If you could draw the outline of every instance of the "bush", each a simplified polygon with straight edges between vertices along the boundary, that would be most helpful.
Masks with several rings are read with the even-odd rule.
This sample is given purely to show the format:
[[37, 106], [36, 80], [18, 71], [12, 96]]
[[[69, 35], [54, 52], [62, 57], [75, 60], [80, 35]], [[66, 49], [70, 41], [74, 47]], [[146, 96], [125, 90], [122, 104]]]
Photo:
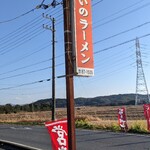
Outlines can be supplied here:
[[130, 129], [129, 128], [128, 132], [137, 133], [147, 133], [147, 130], [142, 127], [141, 124], [134, 124], [136, 125], [132, 125]]

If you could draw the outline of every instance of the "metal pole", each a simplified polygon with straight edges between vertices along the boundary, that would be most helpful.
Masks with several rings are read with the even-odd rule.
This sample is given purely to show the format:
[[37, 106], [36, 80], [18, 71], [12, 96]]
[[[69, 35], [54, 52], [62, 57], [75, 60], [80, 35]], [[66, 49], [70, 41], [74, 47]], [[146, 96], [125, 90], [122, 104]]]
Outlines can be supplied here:
[[74, 93], [73, 76], [73, 58], [72, 53], [73, 55], [72, 48], [72, 43], [71, 26], [71, 13], [70, 11], [72, 0], [63, 0], [64, 19], [64, 32], [65, 50], [65, 55], [66, 79], [66, 89], [67, 107], [67, 111], [68, 129], [68, 149], [71, 150], [76, 150], [76, 146], [75, 129], [75, 120], [74, 103]]
[[53, 122], [55, 119], [55, 110], [56, 106], [55, 91], [55, 20], [56, 19], [52, 18], [52, 118]]

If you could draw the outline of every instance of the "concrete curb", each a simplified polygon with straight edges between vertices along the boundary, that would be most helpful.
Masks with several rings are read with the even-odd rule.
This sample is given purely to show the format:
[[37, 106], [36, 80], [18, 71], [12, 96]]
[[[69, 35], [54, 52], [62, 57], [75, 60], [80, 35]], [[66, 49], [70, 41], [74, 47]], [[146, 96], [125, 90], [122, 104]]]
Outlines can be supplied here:
[[13, 147], [15, 150], [15, 148], [19, 150], [19, 149], [22, 150], [41, 150], [43, 149], [36, 148], [22, 144], [17, 143], [5, 140], [1, 140], [0, 138], [0, 148], [6, 147], [10, 146], [8, 147]]

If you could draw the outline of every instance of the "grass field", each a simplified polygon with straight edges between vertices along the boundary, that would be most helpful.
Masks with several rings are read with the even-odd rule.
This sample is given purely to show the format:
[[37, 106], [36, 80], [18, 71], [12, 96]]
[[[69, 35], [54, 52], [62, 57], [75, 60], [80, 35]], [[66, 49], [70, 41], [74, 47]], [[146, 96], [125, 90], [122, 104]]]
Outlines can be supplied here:
[[[119, 106], [105, 106], [101, 107], [79, 107], [75, 108], [75, 115], [76, 119], [77, 127], [93, 128], [102, 129], [110, 129], [119, 130], [117, 114], [117, 109], [121, 107]], [[44, 124], [44, 122], [52, 120], [51, 119], [51, 111], [42, 111], [40, 112], [24, 112], [8, 114], [0, 114], [0, 123], [37, 123]], [[136, 130], [142, 130], [145, 132], [147, 128], [147, 124], [145, 118], [144, 119], [143, 106], [141, 105], [139, 106], [126, 106], [127, 114], [127, 122], [130, 130], [131, 129], [136, 128]], [[59, 119], [66, 118], [67, 116], [66, 108], [57, 108], [56, 111], [56, 118]]]

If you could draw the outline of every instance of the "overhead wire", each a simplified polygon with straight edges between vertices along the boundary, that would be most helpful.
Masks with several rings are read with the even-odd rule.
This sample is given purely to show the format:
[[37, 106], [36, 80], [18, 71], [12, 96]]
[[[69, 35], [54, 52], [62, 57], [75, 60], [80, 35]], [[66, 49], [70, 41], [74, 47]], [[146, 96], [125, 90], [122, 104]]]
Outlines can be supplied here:
[[[134, 55], [133, 54], [129, 54], [131, 55], [128, 55], [124, 57], [122, 57], [118, 59], [113, 59], [115, 60], [110, 63], [112, 64], [108, 64], [110, 68], [113, 68], [117, 66], [123, 64], [121, 63], [125, 63], [128, 61], [126, 60], [131, 60], [131, 57], [132, 59]], [[102, 70], [102, 68], [106, 69], [107, 65], [106, 62], [104, 62], [102, 63], [102, 62], [98, 64], [95, 64], [95, 68], [98, 68], [96, 69], [101, 68]], [[103, 64], [104, 64], [105, 63], [105, 66], [101, 64]], [[108, 60], [107, 58], [106, 61]]]
[[[28, 36], [29, 33], [31, 36], [34, 36], [32, 35], [36, 33], [41, 31], [39, 29], [40, 27], [42, 31], [42, 27], [40, 26], [35, 29], [34, 28], [37, 24], [38, 26], [39, 25], [39, 21], [38, 24], [37, 23], [33, 26], [32, 24], [32, 28], [30, 25], [29, 27], [30, 29], [34, 29], [32, 32], [27, 28], [25, 32], [25, 30], [23, 30], [23, 33], [17, 33], [17, 35], [15, 33], [15, 37], [13, 35], [13, 37], [8, 34], [5, 38], [6, 40], [3, 44], [2, 42], [1, 44], [2, 40], [0, 41], [1, 45], [1, 46], [6, 43], [7, 43], [7, 46], [3, 46], [1, 49], [5, 48], [5, 49], [1, 51], [5, 51], [6, 48], [7, 50], [9, 45], [10, 46], [9, 44], [13, 44], [15, 40], [15, 43], [16, 44], [20, 45], [18, 42], [19, 42], [26, 39], [27, 38], [30, 38], [30, 39], [30, 41], [32, 37]], [[59, 11], [60, 13], [60, 10], [55, 13], [56, 15]], [[10, 40], [10, 36], [13, 40], [13, 41]], [[41, 23], [44, 19], [40, 21]], [[58, 17], [61, 15], [56, 16]], [[15, 38], [18, 37], [17, 38], [16, 40]], [[18, 39], [19, 39], [19, 41], [17, 40]], [[8, 39], [7, 37], [8, 35]], [[27, 31], [29, 32], [26, 32]], [[24, 33], [26, 34], [23, 34]], [[12, 45], [11, 46], [12, 48]]]
[[0, 24], [7, 23], [13, 21], [22, 17], [32, 12], [37, 9], [36, 7], [18, 16], [11, 19], [6, 20], [2, 21], [0, 21]]
[[[0, 51], [0, 55], [3, 55], [13, 50], [19, 46], [20, 46], [28, 41], [29, 41], [34, 38], [41, 34], [42, 33], [44, 33], [46, 31], [42, 29], [42, 26], [40, 30], [39, 31], [39, 27], [35, 29], [34, 29], [32, 33], [30, 30], [30, 34], [29, 36], [27, 32], [26, 34], [21, 36], [22, 37], [17, 37], [19, 40], [14, 39], [15, 43], [13, 41], [10, 43], [5, 46], [4, 45], [1, 49], [3, 50]], [[11, 49], [9, 50], [10, 45], [9, 44], [14, 44], [12, 45], [11, 45]]]
[[[94, 53], [97, 54], [99, 52]], [[122, 45], [124, 44], [119, 43]], [[110, 46], [109, 49], [111, 49]], [[127, 43], [128, 43], [128, 42], [127, 41]], [[116, 45], [116, 47], [117, 47], [117, 46]], [[105, 50], [104, 49], [104, 51], [105, 51]]]
[[0, 90], [7, 90], [16, 88], [24, 86], [31, 85], [39, 83], [43, 83], [44, 82], [52, 80], [49, 78], [50, 79], [46, 79], [32, 82], [28, 83], [21, 84], [16, 86], [7, 87], [3, 88], [0, 88]]
[[35, 32], [34, 35], [33, 33], [31, 37], [27, 37], [29, 38], [24, 41], [21, 41], [21, 43], [16, 43], [16, 45], [13, 45], [15, 46], [10, 49], [8, 49], [4, 48], [6, 49], [2, 51], [1, 50], [0, 55], [3, 55], [14, 50], [16, 48], [24, 44], [29, 41], [30, 41], [41, 34], [45, 32], [45, 30], [39, 32]]
[[144, 1], [146, 0], [141, 0], [137, 2], [122, 9], [110, 15], [103, 18], [102, 18], [96, 22], [93, 23], [95, 24], [99, 22], [103, 22], [102, 21], [114, 16], [120, 13], [133, 7], [139, 4]]
[[[39, 15], [39, 16], [26, 23], [20, 27], [19, 27], [15, 30], [11, 32], [0, 38], [0, 42], [2, 42], [5, 38], [7, 41], [9, 37], [13, 37], [14, 34], [16, 37], [16, 33], [21, 34], [22, 32], [23, 30], [23, 33], [25, 29], [30, 30], [27, 28], [31, 28], [34, 24], [35, 27], [35, 23], [37, 25], [39, 25], [39, 20], [41, 23], [42, 19], [43, 21], [46, 20], [42, 17], [41, 16], [43, 15]], [[51, 13], [51, 15], [53, 15], [59, 12], [61, 11], [59, 11], [55, 12], [54, 10], [54, 14], [53, 14], [53, 10]], [[49, 10], [45, 12], [46, 13], [50, 12], [49, 11]]]
[[12, 78], [25, 75], [38, 72], [50, 69], [52, 67], [48, 66], [50, 67], [41, 68], [41, 69], [34, 70], [27, 72], [14, 75], [1, 78], [0, 79], [1, 80], [3, 80]]
[[135, 12], [140, 10], [141, 9], [145, 8], [146, 7], [150, 6], [150, 2], [148, 3], [147, 3], [141, 6], [130, 11], [119, 16], [109, 20], [96, 26], [92, 26], [95, 27], [92, 29], [95, 29], [102, 26], [114, 21], [115, 21], [123, 17]]
[[[38, 62], [33, 64], [28, 65], [23, 67], [18, 68], [5, 72], [1, 73], [0, 76], [6, 74], [18, 71], [19, 70], [20, 70], [31, 67], [44, 63], [49, 61], [52, 59], [46, 59], [48, 60]], [[55, 64], [55, 68], [59, 66], [65, 65], [63, 64], [65, 63], [61, 63], [56, 65]], [[35, 70], [33, 73], [36, 72]], [[50, 67], [48, 68], [53, 68], [51, 67]], [[45, 70], [45, 69], [44, 68], [44, 70]], [[28, 74], [28, 73], [27, 72], [27, 74]], [[19, 74], [19, 76], [20, 76], [20, 75]], [[11, 77], [10, 76], [10, 78], [11, 78]]]
[[[135, 38], [128, 40], [123, 42], [109, 47], [99, 50], [93, 53], [95, 54], [105, 51], [115, 48], [119, 46], [121, 46], [131, 42], [135, 41]], [[144, 38], [150, 36], [150, 33], [143, 35], [138, 37], [139, 39]]]
[[104, 1], [102, 0], [101, 0], [95, 3], [91, 5], [93, 6], [93, 7], [102, 2]]
[[48, 62], [52, 59], [48, 59], [35, 63], [21, 67], [11, 70], [6, 72], [0, 73], [0, 76], [6, 74], [18, 71], [19, 70], [20, 70], [34, 66], [47, 62]]
[[[5, 78], [5, 79], [8, 78], [6, 79], [11, 78], [17, 76], [25, 75], [26, 74], [33, 73], [39, 71], [45, 70], [47, 68], [43, 68], [43, 69], [36, 70], [29, 72], [24, 73], [11, 76]], [[30, 67], [32, 66], [30, 65], [22, 67], [12, 70], [9, 71], [7, 72], [1, 74], [5, 74], [17, 71], [23, 69]], [[42, 81], [43, 80], [29, 83], [23, 84], [16, 86], [17, 87], [29, 85], [44, 82]], [[16, 87], [9, 87], [1, 89], [0, 90], [3, 90], [15, 88]], [[61, 18], [61, 15], [59, 15], [56, 17], [57, 19]], [[63, 64], [64, 63], [59, 63], [61, 64], [57, 64], [56, 67], [57, 67]], [[1, 53], [2, 55], [6, 53], [7, 52], [9, 51], [2, 51], [4, 53]], [[59, 20], [59, 23], [56, 23], [56, 25], [61, 23], [62, 21]], [[31, 55], [30, 53], [30, 56], [36, 53], [34, 51]], [[33, 28], [37, 26], [35, 24], [34, 27], [32, 25], [32, 29]], [[33, 66], [37, 64], [38, 63], [35, 63], [31, 65], [33, 65]], [[18, 37], [15, 33], [14, 35], [17, 37]], [[19, 35], [19, 34], [17, 31], [16, 33]], [[7, 39], [7, 38], [5, 35], [5, 39]], [[10, 38], [14, 39], [14, 37], [12, 37]], [[61, 55], [57, 56], [60, 57], [61, 57]], [[3, 80], [4, 78], [3, 79], [1, 78], [0, 80]], [[8, 34], [7, 36], [10, 37]], [[22, 31], [25, 32], [25, 30]], [[27, 32], [27, 27], [26, 30]], [[31, 32], [31, 27], [30, 30]], [[17, 46], [19, 45], [14, 45]], [[8, 45], [8, 43], [6, 44]], [[12, 44], [14, 44], [13, 42]], [[8, 46], [6, 47], [8, 48]], [[4, 50], [4, 46], [3, 49]], [[41, 21], [42, 23], [42, 20]], [[31, 37], [30, 38], [31, 40]], [[20, 38], [19, 39], [20, 41]]]
[[[41, 8], [43, 4], [44, 0], [43, 0], [41, 4], [39, 5], [38, 5], [32, 9], [26, 12], [11, 19], [6, 20], [2, 21], [0, 21], [0, 24], [5, 23], [11, 22], [15, 20], [25, 16], [34, 11], [37, 9]], [[49, 4], [48, 3], [47, 8], [53, 5]]]
[[142, 27], [146, 25], [150, 24], [150, 21], [149, 21], [147, 22], [146, 22], [137, 26], [123, 31], [113, 35], [105, 38], [97, 41], [92, 44], [95, 44], [100, 43], [113, 38], [123, 34], [126, 33], [127, 33], [134, 30]]
[[23, 54], [23, 56], [21, 57], [19, 57], [14, 60], [8, 62], [4, 64], [1, 64], [0, 67], [2, 68], [3, 67], [7, 67], [5, 66], [11, 65], [18, 62], [23, 60], [29, 57], [38, 53], [42, 51], [51, 45], [48, 43], [49, 44], [45, 43], [44, 46], [42, 45], [43, 46], [35, 51], [31, 50], [29, 51], [31, 52]]
[[98, 80], [102, 80], [109, 77], [113, 77], [111, 76], [115, 73], [120, 74], [118, 73], [123, 73], [123, 71], [128, 71], [125, 69], [131, 69], [131, 65], [133, 64], [128, 64], [124, 66], [119, 68], [119, 69], [114, 70], [111, 72], [106, 73], [101, 75], [100, 77], [100, 75], [92, 79], [87, 80], [92, 84]]
[[[106, 62], [111, 59], [114, 60], [116, 60], [118, 58], [122, 58], [122, 56], [126, 56], [126, 54], [133, 55], [133, 50], [132, 52], [131, 47], [129, 47], [124, 50], [121, 49], [121, 52], [118, 48], [118, 51], [112, 51], [112, 53], [108, 52], [110, 53], [105, 56], [101, 56], [103, 57], [101, 59], [98, 55], [97, 57], [100, 59], [96, 59], [95, 60], [94, 64], [96, 64], [98, 60], [99, 63], [104, 62]], [[96, 58], [96, 56], [94, 53], [94, 57]], [[112, 54], [113, 52], [113, 56]]]

